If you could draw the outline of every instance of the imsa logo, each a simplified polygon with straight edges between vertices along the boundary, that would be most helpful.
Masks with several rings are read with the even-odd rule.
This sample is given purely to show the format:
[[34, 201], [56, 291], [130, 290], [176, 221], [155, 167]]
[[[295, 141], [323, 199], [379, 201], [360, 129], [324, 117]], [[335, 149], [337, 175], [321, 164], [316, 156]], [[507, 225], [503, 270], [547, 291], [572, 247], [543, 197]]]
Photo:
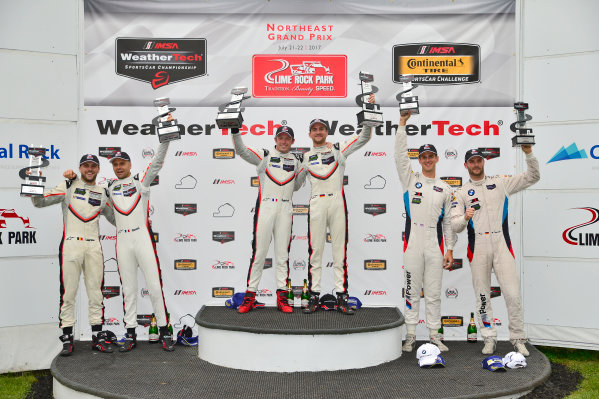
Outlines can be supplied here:
[[176, 259], [174, 262], [174, 269], [177, 270], [196, 270], [197, 268], [197, 263], [195, 259]]
[[188, 296], [193, 295], [197, 295], [196, 291], [177, 290], [176, 290], [173, 295], [177, 296], [181, 295]]
[[387, 265], [386, 260], [378, 259], [366, 259], [368, 260], [364, 260], [364, 270], [385, 270], [387, 269]]
[[213, 287], [212, 290], [212, 297], [217, 298], [230, 298], [234, 296], [235, 291], [233, 287]]
[[213, 149], [213, 158], [216, 159], [234, 159], [235, 157], [235, 150], [231, 148], [217, 148]]

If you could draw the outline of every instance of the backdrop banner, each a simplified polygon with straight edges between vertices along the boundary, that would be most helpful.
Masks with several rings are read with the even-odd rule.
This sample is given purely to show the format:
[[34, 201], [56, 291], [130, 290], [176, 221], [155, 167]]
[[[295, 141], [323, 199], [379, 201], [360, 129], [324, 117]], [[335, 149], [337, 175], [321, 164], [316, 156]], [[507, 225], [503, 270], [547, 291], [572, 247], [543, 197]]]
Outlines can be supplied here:
[[[512, 108], [515, 98], [515, 2], [493, 1], [440, 6], [431, 2], [378, 2], [363, 6], [353, 1], [324, 5], [320, 2], [308, 2], [299, 12], [296, 5], [242, 0], [206, 5], [180, 1], [135, 5], [125, 1], [85, 1], [85, 65], [80, 150], [101, 155], [101, 182], [115, 177], [107, 158], [118, 148], [131, 154], [134, 171], [144, 169], [155, 153], [159, 141], [150, 122], [157, 112], [151, 103], [157, 97], [169, 97], [184, 134], [181, 140], [171, 142], [163, 169], [152, 189], [150, 215], [156, 237], [166, 301], [174, 328], [193, 323], [193, 317], [202, 304], [221, 304], [235, 292], [244, 291], [251, 252], [252, 222], [257, 193], [256, 169], [235, 155], [229, 131], [216, 128], [217, 107], [229, 101], [231, 88], [245, 86], [252, 98], [245, 100], [243, 138], [248, 147], [273, 148], [275, 128], [285, 123], [296, 131], [295, 151], [307, 152], [311, 143], [307, 134], [309, 121], [317, 117], [330, 121], [330, 142], [343, 142], [358, 133], [356, 96], [360, 95], [359, 71], [372, 73], [385, 120], [365, 147], [349, 157], [345, 190], [349, 215], [349, 292], [368, 306], [403, 306], [403, 235], [405, 219], [402, 192], [394, 165], [393, 148], [399, 115], [397, 98], [400, 75], [413, 74], [422, 110], [408, 121], [408, 147], [414, 149], [427, 142], [439, 149], [437, 172], [456, 188], [468, 177], [462, 161], [467, 148], [485, 148], [487, 174], [513, 174], [519, 150], [512, 150], [509, 126], [515, 119]], [[442, 305], [446, 339], [465, 339], [469, 315], [475, 306], [464, 233], [459, 235], [454, 271], [444, 271]], [[294, 196], [293, 229], [289, 264], [293, 286], [299, 288], [308, 274], [307, 209], [310, 188], [308, 182]], [[123, 333], [122, 295], [115, 257], [115, 229], [103, 220], [101, 225], [105, 264], [105, 304], [108, 323], [115, 332]], [[507, 316], [501, 292], [493, 275], [493, 305], [500, 339], [507, 338]], [[272, 264], [268, 263], [256, 296], [268, 305], [274, 305], [276, 289]], [[138, 310], [140, 322], [153, 310], [140, 272]], [[332, 257], [329, 243], [324, 253], [323, 293], [333, 289]], [[86, 307], [80, 306], [81, 334], [88, 334]], [[422, 305], [419, 338], [427, 338]], [[148, 331], [141, 326], [137, 332], [143, 337]], [[421, 169], [414, 156], [413, 169]]]

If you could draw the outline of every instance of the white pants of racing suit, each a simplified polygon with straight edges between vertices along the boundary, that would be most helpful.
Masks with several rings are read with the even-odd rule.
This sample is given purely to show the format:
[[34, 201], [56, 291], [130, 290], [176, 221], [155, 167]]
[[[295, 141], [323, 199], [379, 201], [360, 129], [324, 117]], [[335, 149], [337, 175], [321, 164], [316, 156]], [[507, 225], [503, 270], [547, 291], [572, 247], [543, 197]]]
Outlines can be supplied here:
[[60, 290], [61, 296], [59, 317], [61, 328], [75, 326], [75, 298], [77, 293], [81, 272], [84, 271], [84, 281], [88, 298], [89, 314], [89, 325], [102, 325], [104, 321], [104, 311], [102, 291], [104, 276], [104, 267], [102, 250], [98, 240], [87, 241], [83, 238], [77, 237], [66, 237], [60, 246], [59, 258], [60, 268]]
[[308, 232], [309, 248], [308, 282], [310, 291], [321, 292], [322, 257], [327, 233], [327, 225], [331, 236], [335, 289], [336, 293], [347, 293], [348, 287], [347, 254], [348, 231], [346, 202], [342, 191], [338, 193], [313, 195], [310, 201], [308, 218], [309, 218]]
[[491, 279], [491, 271], [493, 270], [501, 288], [502, 295], [505, 299], [508, 315], [510, 336], [511, 340], [521, 339], [525, 338], [522, 307], [520, 292], [520, 282], [515, 264], [514, 257], [507, 247], [502, 234], [498, 233], [476, 233], [476, 243], [471, 265], [472, 279], [475, 292], [477, 310], [476, 315], [481, 334], [483, 338], [491, 337], [496, 338], [497, 334], [492, 310], [490, 293]]
[[262, 275], [265, 259], [272, 239], [274, 234], [274, 250], [276, 263], [275, 268], [277, 289], [286, 289], [286, 280], [289, 276], [289, 251], [291, 240], [293, 210], [291, 201], [274, 198], [260, 198], [259, 196], [257, 203], [254, 219], [254, 235], [252, 243], [252, 256], [248, 273], [247, 286], [249, 291], [256, 292]]
[[163, 294], [160, 268], [155, 246], [151, 238], [150, 233], [146, 228], [142, 227], [135, 230], [117, 231], [117, 241], [116, 245], [117, 261], [123, 292], [124, 307], [125, 315], [124, 319], [126, 328], [132, 328], [137, 327], [137, 300], [138, 296], [137, 271], [137, 266], [142, 270], [153, 307], [158, 326], [163, 326], [167, 325], [166, 307]]
[[441, 314], [440, 310], [441, 302], [441, 290], [444, 256], [437, 240], [437, 229], [419, 226], [412, 226], [409, 242], [404, 255], [405, 281], [405, 321], [408, 334], [414, 334], [419, 321], [419, 308], [422, 290], [424, 285], [424, 296], [426, 308], [426, 324], [432, 334], [436, 333], [441, 326]]

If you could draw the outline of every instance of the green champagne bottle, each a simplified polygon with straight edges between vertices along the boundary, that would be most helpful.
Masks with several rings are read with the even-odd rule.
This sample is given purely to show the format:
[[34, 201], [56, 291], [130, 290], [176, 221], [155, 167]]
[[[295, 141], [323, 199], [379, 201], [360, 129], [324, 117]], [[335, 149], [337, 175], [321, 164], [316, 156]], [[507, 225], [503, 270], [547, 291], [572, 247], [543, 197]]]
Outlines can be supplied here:
[[467, 342], [470, 343], [476, 343], [477, 341], [477, 328], [474, 319], [474, 312], [471, 312], [471, 315], [470, 322], [467, 328]]
[[174, 337], [174, 333], [173, 328], [170, 321], [170, 313], [167, 313], [167, 323], [168, 329], [172, 337], [173, 335]]
[[291, 283], [291, 278], [287, 279], [287, 297], [289, 306], [294, 307], [294, 296]]
[[443, 324], [441, 324], [441, 326], [438, 331], [439, 336], [442, 342], [444, 339], [444, 331]]
[[151, 323], [150, 322], [149, 333], [149, 343], [158, 343], [159, 339], [159, 333], [157, 325], [157, 321], [155, 316], [156, 315], [152, 314]]
[[304, 284], [301, 296], [301, 307], [302, 309], [306, 309], [308, 306], [309, 300], [309, 296], [307, 284], [307, 279], [304, 279]]

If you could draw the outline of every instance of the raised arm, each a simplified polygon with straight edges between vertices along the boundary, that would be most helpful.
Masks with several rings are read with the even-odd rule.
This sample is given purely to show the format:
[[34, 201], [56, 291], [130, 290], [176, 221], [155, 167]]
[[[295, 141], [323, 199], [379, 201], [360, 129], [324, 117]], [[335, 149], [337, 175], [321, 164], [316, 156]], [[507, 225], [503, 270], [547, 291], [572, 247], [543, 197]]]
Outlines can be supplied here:
[[164, 164], [164, 160], [169, 146], [169, 142], [168, 141], [159, 144], [158, 148], [155, 155], [149, 164], [144, 172], [140, 174], [140, 183], [144, 186], [149, 187], [158, 174]]
[[539, 162], [532, 152], [531, 146], [522, 146], [522, 150], [526, 153], [527, 170], [524, 172], [515, 176], [503, 178], [507, 194], [509, 195], [527, 188], [531, 186], [540, 180]]
[[52, 205], [65, 201], [67, 188], [70, 186], [71, 182], [70, 180], [65, 180], [52, 189], [50, 190], [45, 190], [43, 196], [32, 196], [31, 198], [32, 202], [35, 207], [40, 208]]
[[254, 150], [250, 148], [245, 146], [243, 142], [242, 136], [239, 132], [239, 129], [233, 128], [235, 129], [231, 129], [232, 136], [234, 148], [237, 154], [244, 160], [249, 163], [254, 165], [258, 165], [262, 161], [263, 157], [263, 152], [260, 150]]
[[302, 161], [299, 165], [299, 169], [297, 173], [297, 175], [294, 182], [294, 191], [296, 191], [300, 189], [304, 182], [306, 178], [307, 172], [307, 165], [306, 160], [303, 155], [304, 154], [298, 154], [302, 156], [298, 158]]
[[368, 126], [364, 126], [361, 133], [359, 135], [355, 135], [351, 138], [340, 145], [340, 151], [346, 158], [357, 150], [362, 147], [370, 140], [372, 133], [372, 127]]
[[396, 168], [403, 188], [407, 189], [410, 177], [413, 172], [408, 154], [407, 141], [407, 135], [405, 125], [401, 125], [401, 121], [396, 134], [394, 154]]

